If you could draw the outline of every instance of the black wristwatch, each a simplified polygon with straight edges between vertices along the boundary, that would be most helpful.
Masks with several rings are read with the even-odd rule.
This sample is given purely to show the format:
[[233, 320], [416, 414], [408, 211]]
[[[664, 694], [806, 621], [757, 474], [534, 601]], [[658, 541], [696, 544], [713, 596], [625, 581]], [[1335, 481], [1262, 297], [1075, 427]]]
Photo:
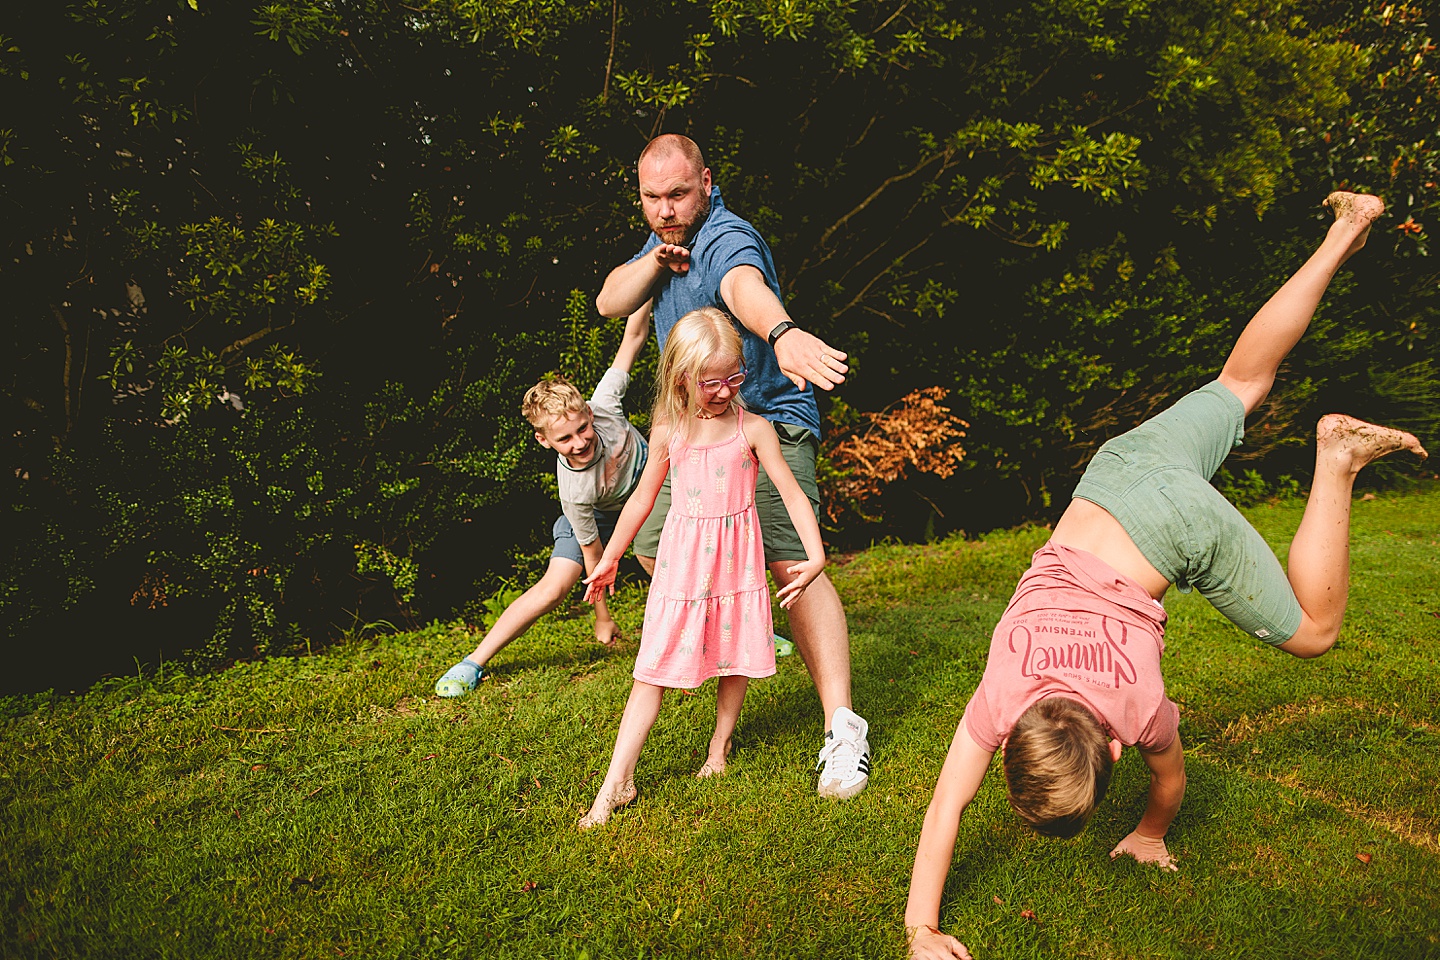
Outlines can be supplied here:
[[798, 329], [798, 326], [793, 321], [787, 320], [778, 324], [769, 332], [768, 339], [769, 343], [773, 348], [776, 342], [783, 334], [792, 329]]

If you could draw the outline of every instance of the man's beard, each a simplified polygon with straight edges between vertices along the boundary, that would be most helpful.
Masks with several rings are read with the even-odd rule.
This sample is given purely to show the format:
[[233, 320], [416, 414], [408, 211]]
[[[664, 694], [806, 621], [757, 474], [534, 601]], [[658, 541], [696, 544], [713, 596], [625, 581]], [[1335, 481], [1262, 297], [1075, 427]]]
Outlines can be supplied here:
[[[695, 236], [706, 221], [711, 211], [711, 199], [708, 193], [702, 199], [702, 203], [690, 220], [682, 222], [678, 221], [656, 225], [652, 223], [652, 230], [665, 242], [687, 247], [693, 241]], [[682, 230], [680, 237], [676, 239], [666, 239], [666, 233], [661, 231], [672, 231], [678, 228]]]

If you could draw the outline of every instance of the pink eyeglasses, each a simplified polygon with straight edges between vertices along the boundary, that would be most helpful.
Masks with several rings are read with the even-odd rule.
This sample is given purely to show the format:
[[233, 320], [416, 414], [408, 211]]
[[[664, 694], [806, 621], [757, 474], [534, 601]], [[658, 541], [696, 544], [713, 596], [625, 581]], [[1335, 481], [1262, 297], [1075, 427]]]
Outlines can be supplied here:
[[697, 384], [701, 390], [708, 394], [713, 394], [719, 391], [722, 386], [728, 386], [733, 390], [741, 386], [747, 378], [747, 372], [743, 369], [729, 377], [721, 379], [707, 380], [698, 380]]

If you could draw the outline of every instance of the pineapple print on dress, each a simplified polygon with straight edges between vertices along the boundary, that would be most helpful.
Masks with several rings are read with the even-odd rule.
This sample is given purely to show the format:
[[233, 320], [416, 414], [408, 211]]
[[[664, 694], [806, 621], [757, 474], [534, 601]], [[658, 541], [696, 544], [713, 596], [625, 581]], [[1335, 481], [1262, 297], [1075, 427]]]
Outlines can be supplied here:
[[738, 673], [756, 679], [775, 673], [770, 600], [763, 572], [764, 558], [754, 503], [757, 462], [743, 434], [743, 410], [736, 409], [736, 432], [717, 444], [689, 445], [677, 436], [671, 438], [671, 488], [684, 493], [683, 507], [678, 495], [664, 525], [656, 565], [666, 573], [652, 582], [635, 678], [658, 686], [692, 688], [712, 677]]

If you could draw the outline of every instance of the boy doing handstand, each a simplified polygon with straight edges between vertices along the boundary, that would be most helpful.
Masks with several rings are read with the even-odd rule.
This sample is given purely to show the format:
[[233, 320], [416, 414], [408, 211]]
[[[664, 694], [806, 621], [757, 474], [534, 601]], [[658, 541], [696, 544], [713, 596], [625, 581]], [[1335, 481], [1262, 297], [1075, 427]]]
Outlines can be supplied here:
[[[557, 607], [581, 578], [592, 570], [601, 557], [615, 520], [641, 476], [649, 452], [645, 439], [626, 417], [622, 401], [630, 382], [629, 371], [648, 336], [652, 305], [648, 302], [630, 316], [614, 360], [587, 403], [575, 387], [563, 379], [544, 380], [529, 390], [522, 401], [522, 413], [534, 428], [536, 441], [557, 453], [557, 477], [562, 513], [553, 526], [554, 548], [544, 577], [506, 608], [473, 652], [447, 671], [436, 683], [435, 692], [440, 697], [459, 697], [474, 689], [490, 659], [544, 615]], [[618, 629], [602, 600], [596, 603], [595, 637], [601, 643], [610, 647], [618, 635]]]
[[1048, 542], [1034, 556], [992, 637], [987, 667], [952, 740], [920, 837], [905, 917], [912, 957], [971, 957], [962, 942], [937, 930], [942, 889], [954, 851], [960, 815], [975, 796], [996, 750], [1001, 749], [1011, 807], [1038, 832], [1066, 837], [1079, 833], [1103, 796], [1122, 745], [1136, 745], [1152, 774], [1147, 805], [1138, 826], [1111, 851], [1174, 870], [1164, 837], [1181, 804], [1186, 784], [1176, 705], [1165, 697], [1160, 667], [1166, 615], [1160, 600], [1171, 584], [1200, 593], [1247, 633], [1296, 657], [1316, 657], [1332, 648], [1341, 627], [1348, 592], [1350, 500], [1355, 476], [1369, 461], [1402, 449], [1426, 456], [1415, 436], [1332, 413], [1318, 422], [1315, 476], [1302, 521], [1293, 540], [1287, 575], [1263, 539], [1208, 482], [1230, 450], [1243, 439], [1244, 418], [1265, 400], [1284, 358], [1303, 335], [1328, 284], [1342, 264], [1363, 246], [1371, 224], [1385, 209], [1376, 197], [1336, 192], [1325, 201], [1337, 217], [1319, 248], [1247, 324], [1216, 381], [1189, 394], [1163, 413], [1104, 445], [1089, 466]]

